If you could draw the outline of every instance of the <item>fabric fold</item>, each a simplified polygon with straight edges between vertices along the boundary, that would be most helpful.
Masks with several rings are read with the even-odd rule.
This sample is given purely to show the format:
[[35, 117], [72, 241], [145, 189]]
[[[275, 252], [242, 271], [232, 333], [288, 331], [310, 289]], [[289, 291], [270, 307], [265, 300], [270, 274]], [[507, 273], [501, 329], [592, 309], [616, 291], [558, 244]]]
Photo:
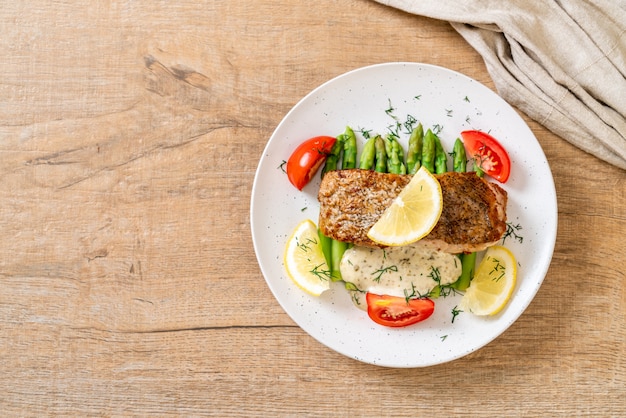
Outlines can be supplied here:
[[482, 57], [499, 94], [507, 101], [550, 130], [585, 151], [626, 171], [626, 0], [551, 0], [547, 1], [525, 0], [469, 0], [465, 1], [443, 0], [376, 0], [381, 3], [412, 13], [450, 22], [453, 27]]

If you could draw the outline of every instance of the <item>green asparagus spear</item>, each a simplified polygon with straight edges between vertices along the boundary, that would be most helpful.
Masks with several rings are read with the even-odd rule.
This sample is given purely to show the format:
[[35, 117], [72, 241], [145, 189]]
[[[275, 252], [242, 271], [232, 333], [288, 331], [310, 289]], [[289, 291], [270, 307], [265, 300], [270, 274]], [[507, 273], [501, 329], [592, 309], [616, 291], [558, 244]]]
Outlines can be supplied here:
[[397, 155], [393, 158], [397, 158], [397, 159], [399, 163], [399, 174], [406, 174], [407, 172], [406, 166], [404, 163], [404, 151], [400, 143], [396, 140], [394, 140], [393, 148], [394, 152]]
[[387, 172], [387, 158], [385, 148], [385, 144], [383, 138], [377, 135], [375, 139], [375, 171], [383, 173]]
[[359, 291], [359, 289], [353, 283], [349, 282], [345, 282], [345, 284], [344, 286], [346, 290], [353, 291]]
[[334, 281], [341, 281], [342, 277], [340, 269], [340, 265], [343, 255], [348, 247], [347, 243], [336, 240], [333, 239], [331, 243], [331, 279]]
[[370, 137], [366, 142], [360, 157], [359, 166], [360, 169], [365, 169], [369, 170], [373, 169], [374, 165], [375, 153], [376, 152], [375, 147], [375, 137]]
[[324, 235], [318, 227], [318, 234], [320, 241], [321, 246], [327, 265], [332, 272], [332, 258], [331, 251], [332, 239]]
[[410, 174], [415, 174], [419, 169], [421, 165], [421, 159], [423, 139], [424, 133], [423, 126], [420, 122], [417, 127], [413, 129], [409, 139], [408, 145], [407, 160], [407, 172]]
[[467, 161], [466, 158], [466, 154], [464, 146], [461, 140], [457, 138], [454, 144], [453, 149], [453, 171], [458, 172], [466, 172], [466, 165]]
[[321, 171], [321, 178], [326, 174], [326, 172], [335, 170], [338, 168], [338, 164], [343, 152], [344, 144], [344, 134], [338, 136], [336, 141], [327, 157], [324, 165]]
[[440, 174], [447, 172], [447, 155], [442, 145], [440, 138], [435, 134], [435, 173]]
[[474, 159], [474, 169], [476, 173], [479, 177], [483, 177], [484, 176], [484, 172], [478, 163]]
[[[453, 285], [454, 288], [463, 291], [467, 289], [473, 276], [476, 262], [476, 254], [474, 251], [473, 253], [461, 254], [460, 257], [462, 265], [462, 272], [459, 278]], [[457, 138], [454, 145], [453, 150], [454, 155], [453, 162], [454, 171], [459, 172], [465, 172], [467, 168], [466, 165], [467, 162], [465, 149], [461, 140]]]
[[[337, 140], [337, 142], [341, 142], [341, 149], [339, 152], [343, 151], [341, 169], [350, 169], [356, 167], [356, 159], [357, 151], [356, 138], [353, 131], [350, 127], [346, 127], [344, 134], [340, 135]], [[349, 246], [347, 243], [336, 240], [331, 240], [331, 261], [330, 265], [331, 273], [331, 277], [333, 281], [339, 281], [343, 279], [340, 271], [340, 263], [344, 253]], [[331, 156], [335, 148], [334, 146], [331, 152]]]
[[435, 171], [435, 136], [433, 132], [428, 128], [424, 136], [422, 151], [422, 164], [429, 172], [434, 173]]
[[387, 172], [395, 174], [406, 174], [406, 167], [404, 164], [404, 153], [402, 148], [398, 141], [393, 136], [389, 135], [385, 140], [385, 150], [387, 154]]
[[385, 150], [387, 158], [387, 164], [389, 167], [389, 159], [392, 153], [392, 146], [393, 136], [389, 133], [384, 139]]
[[462, 270], [460, 278], [451, 286], [461, 291], [465, 291], [468, 287], [474, 274], [477, 253], [473, 252], [460, 255], [462, 266]]
[[[357, 150], [357, 142], [356, 137], [352, 129], [348, 125], [344, 133], [344, 148], [342, 164], [342, 169], [351, 169], [356, 168]], [[351, 248], [353, 244], [340, 243], [344, 245], [336, 244], [338, 253], [337, 255], [340, 261], [342, 256], [346, 249]]]
[[351, 169], [356, 167], [357, 151], [357, 143], [355, 135], [352, 129], [348, 126], [343, 134], [344, 144], [343, 152], [342, 169]]

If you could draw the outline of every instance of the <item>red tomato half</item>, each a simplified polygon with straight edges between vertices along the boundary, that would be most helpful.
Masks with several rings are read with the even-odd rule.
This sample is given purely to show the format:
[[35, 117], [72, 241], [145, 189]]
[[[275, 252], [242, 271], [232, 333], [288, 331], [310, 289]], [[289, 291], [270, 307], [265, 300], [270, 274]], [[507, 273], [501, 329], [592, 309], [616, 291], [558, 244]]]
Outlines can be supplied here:
[[495, 138], [485, 132], [474, 130], [468, 130], [461, 133], [468, 157], [474, 159], [479, 167], [488, 175], [503, 183], [508, 180], [510, 172], [510, 160], [507, 152]]
[[287, 163], [286, 170], [289, 181], [300, 190], [308, 183], [326, 159], [337, 139], [329, 136], [318, 136], [305, 141], [297, 147], [290, 157]]
[[404, 327], [424, 320], [431, 316], [434, 311], [434, 302], [427, 298], [411, 299], [407, 302], [406, 298], [386, 295], [379, 295], [371, 293], [367, 293], [366, 298], [368, 309], [368, 315], [372, 320], [381, 325], [391, 327]]

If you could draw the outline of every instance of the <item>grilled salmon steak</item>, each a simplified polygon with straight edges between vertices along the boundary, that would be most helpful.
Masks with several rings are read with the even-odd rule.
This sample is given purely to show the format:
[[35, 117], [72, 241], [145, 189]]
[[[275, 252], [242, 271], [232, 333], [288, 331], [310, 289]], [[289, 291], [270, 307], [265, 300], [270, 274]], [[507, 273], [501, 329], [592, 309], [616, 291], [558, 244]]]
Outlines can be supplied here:
[[[496, 184], [488, 182], [472, 172], [462, 173], [449, 172], [435, 176], [442, 187], [443, 206], [442, 213], [435, 227], [422, 241], [432, 247], [450, 253], [474, 252], [483, 250], [499, 241], [506, 231], [506, 214], [507, 192]], [[367, 237], [368, 231], [381, 216], [411, 179], [411, 175], [401, 175], [380, 173], [369, 170], [352, 169], [331, 171], [324, 175], [318, 194], [320, 204], [319, 227], [322, 233], [331, 238], [357, 245], [373, 247], [379, 246]]]

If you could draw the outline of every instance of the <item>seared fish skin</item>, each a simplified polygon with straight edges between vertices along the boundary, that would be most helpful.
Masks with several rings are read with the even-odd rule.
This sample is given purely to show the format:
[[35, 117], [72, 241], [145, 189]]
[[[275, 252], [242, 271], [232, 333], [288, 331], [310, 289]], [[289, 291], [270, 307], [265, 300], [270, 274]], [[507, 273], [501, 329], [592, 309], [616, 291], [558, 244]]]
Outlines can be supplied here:
[[481, 251], [501, 240], [507, 229], [506, 216], [507, 195], [506, 191], [496, 184], [487, 181], [473, 173], [459, 173], [449, 172], [436, 176], [442, 186], [443, 204], [442, 216], [430, 234], [425, 238], [439, 249], [450, 253], [473, 252]]
[[[435, 227], [422, 241], [430, 246], [449, 253], [457, 253], [481, 251], [499, 241], [506, 231], [506, 212], [507, 196], [506, 191], [494, 183], [490, 183], [471, 172], [465, 173], [449, 172], [436, 176], [442, 187], [443, 207], [441, 216]], [[411, 175], [400, 175], [374, 172], [370, 170], [351, 169], [331, 171], [325, 174], [319, 189], [318, 198], [320, 203], [319, 228], [327, 236], [334, 239], [363, 246], [379, 246], [367, 237], [368, 231], [411, 179]]]

